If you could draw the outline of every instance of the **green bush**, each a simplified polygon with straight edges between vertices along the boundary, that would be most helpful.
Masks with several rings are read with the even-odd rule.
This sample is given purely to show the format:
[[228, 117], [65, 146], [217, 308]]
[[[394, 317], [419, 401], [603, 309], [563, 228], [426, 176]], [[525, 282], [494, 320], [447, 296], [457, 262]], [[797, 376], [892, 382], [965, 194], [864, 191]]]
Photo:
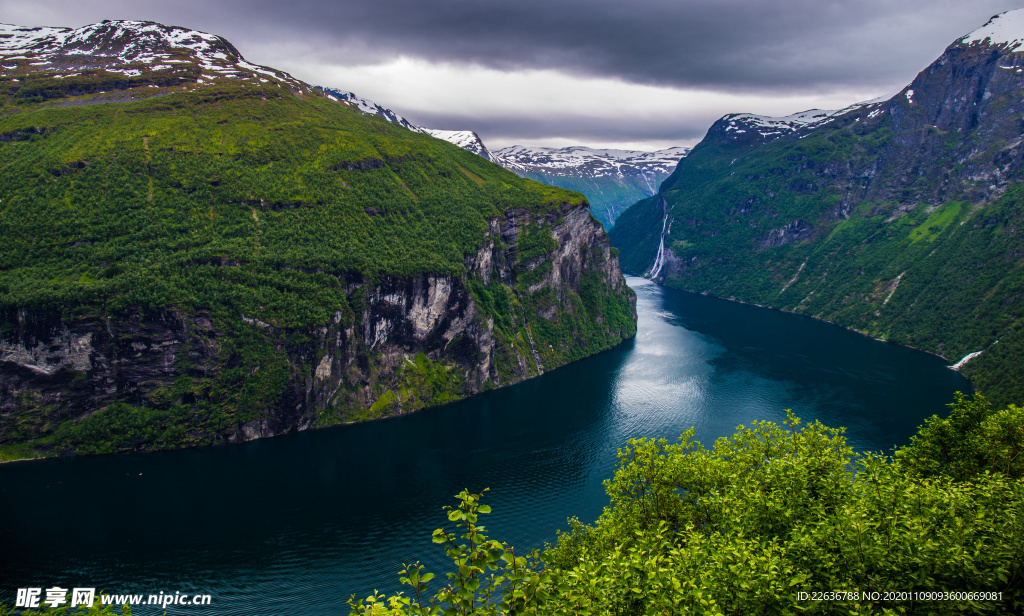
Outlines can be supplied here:
[[[640, 438], [619, 452], [620, 466], [606, 487], [611, 503], [596, 523], [588, 526], [578, 521], [539, 557], [512, 560], [512, 547], [487, 539], [476, 519], [490, 509], [467, 491], [458, 496], [461, 505], [448, 516], [462, 528], [462, 545], [450, 531], [435, 530], [434, 542], [444, 544], [456, 569], [448, 575], [448, 584], [429, 596], [427, 583], [433, 578], [418, 564], [406, 567], [402, 580], [414, 594], [350, 600], [354, 614], [617, 614], [1007, 614], [1024, 610], [1024, 485], [1020, 471], [1024, 414], [1016, 407], [994, 413], [983, 399], [959, 398], [953, 405], [949, 419], [931, 418], [911, 443], [892, 459], [873, 454], [854, 455], [840, 431], [815, 422], [805, 426], [791, 414], [784, 426], [758, 421], [705, 449], [688, 431], [677, 444]], [[973, 592], [987, 595], [932, 601], [929, 592]], [[843, 592], [851, 595], [825, 600], [813, 600], [820, 592]], [[970, 462], [954, 464], [960, 455]]]

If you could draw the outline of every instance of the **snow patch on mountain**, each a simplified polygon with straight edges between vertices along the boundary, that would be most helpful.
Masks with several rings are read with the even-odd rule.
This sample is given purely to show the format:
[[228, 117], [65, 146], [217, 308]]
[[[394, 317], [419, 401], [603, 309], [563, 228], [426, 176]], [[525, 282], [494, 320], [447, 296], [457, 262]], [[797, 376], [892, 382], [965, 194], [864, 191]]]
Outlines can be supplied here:
[[719, 121], [726, 122], [725, 133], [743, 134], [748, 131], [752, 131], [767, 139], [771, 139], [800, 130], [812, 128], [826, 123], [835, 118], [855, 110], [878, 105], [888, 101], [891, 97], [887, 96], [857, 103], [839, 110], [827, 110], [815, 109], [799, 112], [785, 117], [773, 117], [746, 113], [736, 114], [728, 114]]
[[186, 69], [189, 65], [196, 66], [202, 71], [196, 82], [220, 77], [259, 80], [271, 79], [295, 89], [309, 90], [309, 86], [282, 71], [250, 63], [224, 38], [204, 32], [146, 21], [120, 20], [107, 21], [78, 28], [26, 27], [0, 23], [0, 59], [4, 74], [16, 74], [42, 71], [65, 77], [73, 76], [83, 70], [101, 69], [134, 77], [141, 75], [144, 70], [154, 71]]
[[599, 149], [577, 146], [563, 148], [512, 146], [494, 151], [494, 161], [518, 174], [542, 172], [551, 173], [569, 177], [594, 177], [634, 175], [645, 172], [664, 174], [671, 173], [680, 160], [689, 153], [690, 148], [677, 147], [651, 152], [611, 149]]
[[984, 26], [959, 39], [959, 44], [968, 45], [986, 43], [993, 45], [1005, 46], [1010, 50], [1017, 50], [1024, 42], [1024, 9], [1019, 9], [1002, 13], [992, 17]]
[[384, 107], [350, 92], [322, 86], [314, 86], [319, 90], [323, 92], [334, 100], [346, 102], [354, 106], [365, 114], [378, 115], [388, 121], [402, 126], [410, 130], [418, 132], [423, 132], [422, 128], [412, 124], [405, 118], [390, 109]]
[[474, 153], [490, 161], [495, 160], [492, 154], [484, 144], [478, 134], [473, 131], [454, 131], [430, 129], [420, 127], [419, 131], [432, 136], [445, 140], [466, 150]]

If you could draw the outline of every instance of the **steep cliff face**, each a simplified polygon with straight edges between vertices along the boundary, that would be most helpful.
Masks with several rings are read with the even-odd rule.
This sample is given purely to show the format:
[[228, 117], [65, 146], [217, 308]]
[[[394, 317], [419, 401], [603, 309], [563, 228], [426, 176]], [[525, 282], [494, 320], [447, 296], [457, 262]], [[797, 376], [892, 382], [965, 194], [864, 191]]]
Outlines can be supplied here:
[[[364, 279], [356, 276], [341, 281], [359, 314], [353, 320], [338, 312], [328, 325], [303, 329], [281, 328], [243, 314], [234, 319], [201, 312], [131, 310], [126, 313], [70, 320], [58, 314], [24, 309], [8, 310], [0, 341], [0, 441], [25, 455], [146, 449], [242, 441], [339, 423], [397, 415], [527, 379], [586, 355], [610, 347], [635, 333], [635, 297], [626, 285], [605, 234], [584, 203], [565, 204], [536, 219], [527, 208], [511, 208], [490, 222], [485, 244], [466, 260], [467, 274]], [[540, 234], [547, 240], [544, 249], [521, 259], [519, 237]], [[587, 307], [596, 292], [607, 304]]]
[[952, 363], [980, 350], [961, 368], [982, 391], [1001, 403], [1018, 402], [1024, 397], [1024, 330], [1019, 318], [1024, 312], [1024, 244], [1019, 231], [1024, 228], [1024, 120], [1024, 13], [1017, 11], [995, 17], [988, 25], [950, 45], [942, 55], [895, 96], [836, 111], [810, 111], [779, 119], [740, 114], [722, 117], [661, 187], [660, 196], [639, 202], [624, 213], [610, 233], [628, 271], [656, 273], [664, 284], [812, 315], [882, 338], [915, 346], [944, 356]]
[[[399, 414], [527, 379], [618, 343], [635, 333], [635, 296], [626, 285], [606, 235], [583, 204], [566, 204], [536, 220], [527, 209], [511, 209], [489, 223], [488, 238], [476, 254], [466, 260], [468, 274], [462, 277], [432, 276], [358, 283], [351, 292], [365, 297], [361, 324], [326, 335], [313, 385], [318, 424]], [[522, 258], [520, 236], [539, 233], [553, 242], [541, 252]], [[588, 306], [586, 300], [599, 302], [593, 291], [610, 299], [608, 305]]]

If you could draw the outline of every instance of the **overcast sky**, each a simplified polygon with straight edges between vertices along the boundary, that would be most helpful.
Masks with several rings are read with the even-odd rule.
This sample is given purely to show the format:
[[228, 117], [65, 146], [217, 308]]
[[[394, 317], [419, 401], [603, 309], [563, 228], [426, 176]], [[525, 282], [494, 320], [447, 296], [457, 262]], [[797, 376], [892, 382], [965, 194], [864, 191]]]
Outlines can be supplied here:
[[353, 91], [430, 128], [476, 130], [491, 149], [514, 144], [565, 146], [575, 144], [650, 150], [699, 142], [713, 121], [726, 113], [747, 112], [781, 116], [811, 108], [833, 109], [898, 91], [957, 38], [981, 26], [995, 13], [1024, 7], [1022, 0], [429, 0], [0, 0], [0, 21], [25, 26], [80, 26], [106, 19], [142, 19], [197, 29], [226, 37], [250, 61], [285, 70], [308, 82]]

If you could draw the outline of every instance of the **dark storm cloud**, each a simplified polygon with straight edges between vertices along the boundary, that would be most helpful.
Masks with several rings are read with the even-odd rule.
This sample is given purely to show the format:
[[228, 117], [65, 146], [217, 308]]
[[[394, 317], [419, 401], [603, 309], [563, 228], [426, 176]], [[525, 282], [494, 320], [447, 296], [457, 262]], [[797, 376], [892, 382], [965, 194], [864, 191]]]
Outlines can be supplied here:
[[[420, 125], [448, 129], [474, 129], [488, 142], [558, 139], [590, 143], [633, 142], [694, 144], [717, 117], [730, 112], [781, 110], [772, 100], [825, 98], [835, 107], [900, 89], [958, 37], [982, 25], [992, 14], [1024, 6], [1024, 0], [545, 0], [131, 0], [0, 0], [0, 21], [25, 25], [84, 25], [106, 19], [145, 19], [224, 35], [251, 61], [289, 70], [304, 80], [352, 89], [402, 113]], [[694, 92], [719, 103], [671, 106], [655, 99], [667, 92], [621, 85], [621, 91], [588, 106], [565, 104], [589, 95], [574, 91], [572, 80], [521, 85], [509, 96], [523, 105], [497, 111], [473, 91], [489, 87], [472, 81], [443, 85], [421, 80], [404, 90], [392, 88], [377, 96], [373, 79], [348, 84], [344, 73], [330, 68], [386, 65], [400, 56], [459, 67], [476, 66], [507, 71], [548, 69], [579, 77], [596, 77]], [[419, 94], [433, 88], [431, 105], [418, 104]], [[436, 103], [438, 88], [448, 95], [444, 103]], [[795, 105], [781, 115], [803, 110]]]
[[[580, 75], [613, 77], [631, 82], [677, 87], [739, 91], [864, 85], [904, 80], [933, 60], [951, 40], [982, 24], [993, 13], [1023, 5], [1019, 0], [901, 0], [773, 0], [425, 0], [292, 0], [234, 0], [167, 2], [104, 0], [93, 2], [31, 0], [40, 10], [80, 25], [103, 18], [146, 18], [209, 31], [225, 36], [244, 49], [285, 47], [312, 60], [346, 64], [382, 62], [404, 55], [440, 62], [467, 63], [503, 70], [550, 68]], [[5, 0], [0, 7], [30, 11], [27, 0]]]

